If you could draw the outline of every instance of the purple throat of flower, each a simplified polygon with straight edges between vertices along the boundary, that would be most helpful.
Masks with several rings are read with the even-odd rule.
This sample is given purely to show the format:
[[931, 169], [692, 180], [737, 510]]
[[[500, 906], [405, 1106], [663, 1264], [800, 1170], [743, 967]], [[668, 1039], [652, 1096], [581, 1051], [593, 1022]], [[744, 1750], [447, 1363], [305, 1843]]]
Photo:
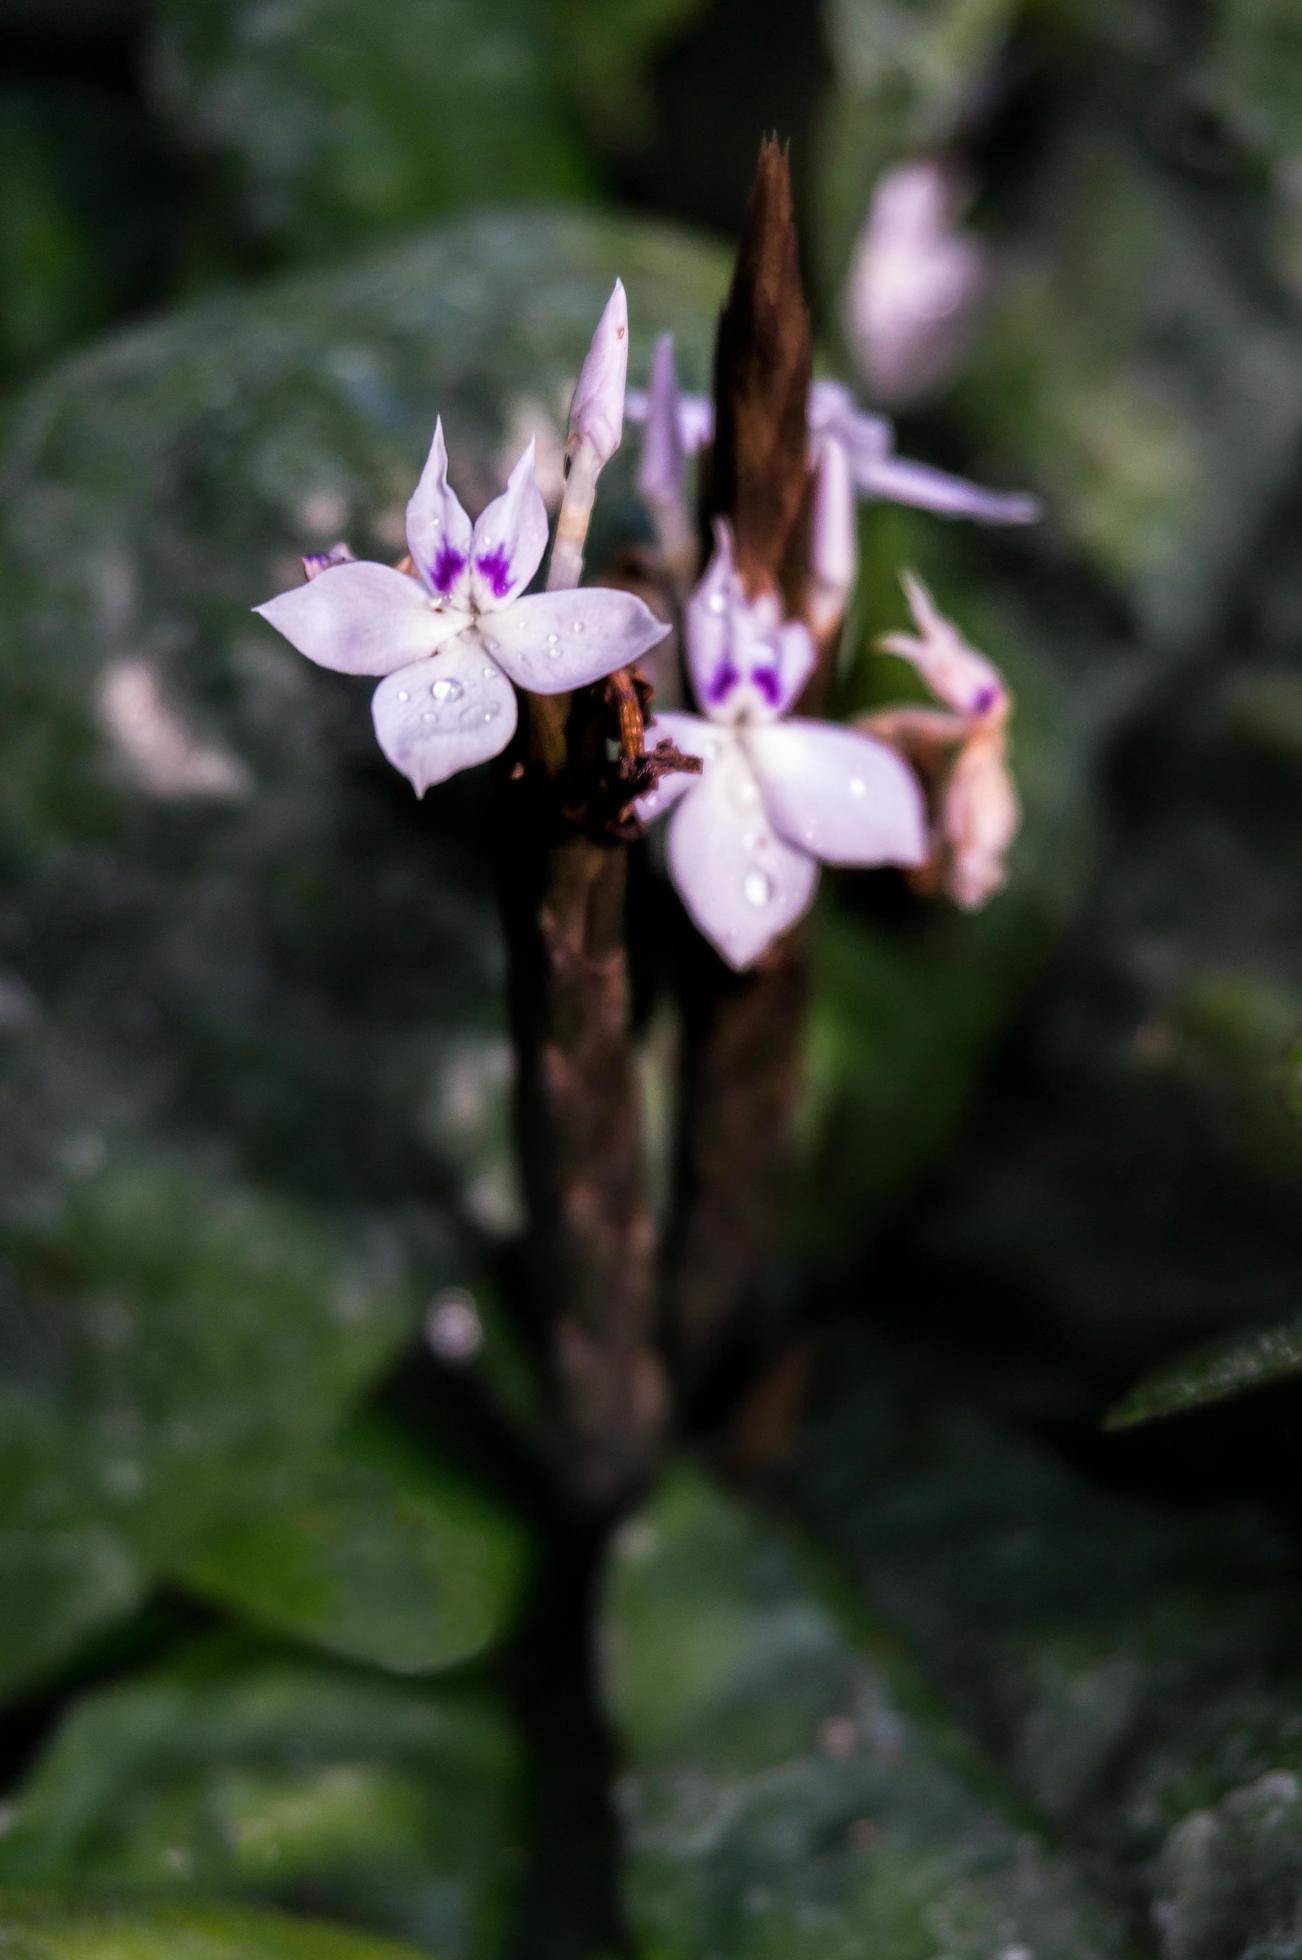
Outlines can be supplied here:
[[970, 711], [975, 714], [984, 714], [994, 707], [1000, 698], [1000, 690], [997, 685], [990, 684], [981, 688], [972, 699]]
[[467, 557], [447, 541], [440, 546], [431, 571], [431, 579], [435, 590], [446, 597], [465, 566]]
[[489, 583], [494, 597], [500, 599], [506, 596], [511, 583], [511, 561], [504, 548], [498, 545], [491, 553], [481, 554], [475, 561], [477, 570]]
[[707, 688], [707, 704], [713, 706], [721, 705], [740, 682], [742, 673], [730, 657], [725, 656], [716, 668]]
[[781, 689], [779, 672], [776, 665], [753, 668], [750, 677], [751, 683], [756, 689], [770, 708], [776, 708], [779, 702]]

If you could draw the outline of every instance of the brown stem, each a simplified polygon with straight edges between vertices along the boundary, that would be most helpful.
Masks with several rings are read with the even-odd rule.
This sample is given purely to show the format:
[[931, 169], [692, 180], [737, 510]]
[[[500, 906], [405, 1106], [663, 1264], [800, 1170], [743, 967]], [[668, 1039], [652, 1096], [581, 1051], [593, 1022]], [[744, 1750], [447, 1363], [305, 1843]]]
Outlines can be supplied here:
[[621, 842], [589, 835], [568, 821], [540, 770], [499, 781], [500, 888], [508, 951], [510, 1012], [515, 1049], [517, 1142], [528, 1212], [533, 1306], [553, 1399], [559, 1476], [564, 1487], [587, 1507], [615, 1508], [636, 1492], [652, 1463], [668, 1410], [662, 1371], [654, 1350], [654, 1252], [652, 1219], [646, 1202], [639, 1088], [630, 1036], [630, 993], [624, 946], [627, 849]]
[[[667, 1257], [667, 1320], [679, 1377], [690, 1393], [708, 1373], [779, 1242], [790, 1181], [808, 983], [805, 927], [800, 924], [775, 944], [755, 970], [735, 975], [696, 934], [685, 939], [683, 961], [683, 1039], [673, 1221]], [[809, 478], [807, 420], [811, 354], [786, 153], [772, 140], [762, 146], [729, 296], [720, 318], [715, 361], [715, 443], [702, 485], [702, 536], [708, 540], [714, 517], [727, 517], [733, 528], [738, 564], [749, 591], [780, 590], [791, 613], [798, 614], [808, 579]], [[826, 691], [835, 643], [825, 646], [803, 706], [818, 705]]]

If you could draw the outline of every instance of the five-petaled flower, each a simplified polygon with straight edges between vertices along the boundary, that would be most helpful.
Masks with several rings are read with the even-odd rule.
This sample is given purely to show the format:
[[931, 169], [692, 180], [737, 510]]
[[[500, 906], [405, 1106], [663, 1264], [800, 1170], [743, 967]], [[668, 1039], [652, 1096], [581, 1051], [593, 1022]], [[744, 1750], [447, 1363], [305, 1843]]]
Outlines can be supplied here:
[[298, 649], [319, 665], [352, 674], [382, 677], [373, 699], [374, 728], [385, 756], [410, 779], [417, 793], [503, 751], [518, 723], [514, 685], [539, 694], [561, 693], [591, 683], [638, 659], [669, 632], [640, 599], [623, 591], [591, 588], [523, 595], [544, 554], [548, 531], [545, 508], [535, 483], [532, 441], [512, 473], [505, 492], [488, 505], [474, 525], [448, 484], [446, 447], [439, 422], [423, 473], [407, 507], [406, 530], [413, 575], [376, 563], [346, 560], [310, 566], [309, 581], [256, 609]]
[[1012, 700], [998, 672], [939, 610], [926, 587], [909, 572], [902, 580], [917, 632], [885, 634], [877, 645], [908, 660], [948, 712], [906, 707], [868, 717], [862, 725], [912, 759], [929, 785], [934, 808], [931, 853], [915, 879], [923, 890], [943, 890], [966, 910], [982, 906], [1005, 881], [1005, 857], [1020, 824], [1019, 803], [1007, 761], [1007, 734]]
[[787, 714], [815, 665], [814, 643], [804, 624], [783, 621], [776, 594], [748, 599], [735, 568], [729, 529], [718, 524], [714, 556], [684, 613], [686, 656], [692, 684], [706, 718], [677, 712], [658, 714], [649, 728], [649, 742], [668, 735], [682, 752], [703, 758], [702, 775], [670, 774], [637, 807], [645, 822], [676, 804], [666, 844], [670, 874], [696, 925], [731, 965], [740, 970], [752, 965], [774, 939], [804, 913], [814, 898], [820, 861], [840, 865], [921, 864], [928, 850], [922, 794], [910, 769], [884, 744], [855, 730]]
[[[816, 380], [811, 386], [808, 404], [810, 438], [836, 441], [844, 448], [858, 495], [913, 506], [942, 515], [992, 523], [1022, 524], [1035, 521], [1042, 510], [1038, 499], [1029, 493], [991, 491], [924, 463], [901, 457], [894, 452], [894, 425], [885, 417], [860, 410], [848, 388], [832, 380]], [[627, 391], [626, 411], [631, 420], [646, 421], [657, 401], [672, 400], [676, 415], [678, 440], [682, 454], [691, 454], [708, 444], [713, 438], [713, 404], [708, 396], [678, 392], [667, 353], [652, 391]]]

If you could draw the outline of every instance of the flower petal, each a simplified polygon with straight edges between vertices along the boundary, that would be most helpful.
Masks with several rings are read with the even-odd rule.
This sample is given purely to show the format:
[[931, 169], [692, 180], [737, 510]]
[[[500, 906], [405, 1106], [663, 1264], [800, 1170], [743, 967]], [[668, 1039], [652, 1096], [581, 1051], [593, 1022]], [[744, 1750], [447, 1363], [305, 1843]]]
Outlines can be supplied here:
[[888, 454], [856, 470], [857, 485], [864, 494], [950, 516], [991, 523], [1023, 524], [1036, 521], [1043, 511], [1039, 499], [1029, 493], [1005, 493], [988, 490], [922, 463]]
[[447, 482], [447, 451], [439, 418], [436, 425], [429, 454], [420, 479], [407, 507], [406, 528], [408, 546], [419, 575], [439, 599], [462, 610], [468, 609], [470, 585], [469, 570], [472, 531], [470, 519]]
[[1010, 704], [1008, 694], [994, 665], [982, 654], [968, 644], [957, 627], [941, 613], [927, 587], [912, 572], [902, 573], [902, 582], [916, 628], [916, 634], [894, 632], [879, 636], [876, 645], [882, 650], [908, 659], [937, 698], [962, 715], [1006, 719]]
[[[698, 756], [707, 761], [716, 754], [723, 739], [711, 723], [694, 715], [668, 711], [657, 711], [645, 730], [645, 748], [651, 752], [661, 740], [669, 740], [683, 753]], [[678, 771], [663, 776], [654, 790], [635, 803], [635, 813], [641, 822], [648, 825], [677, 802], [685, 791], [701, 782], [701, 777]]]
[[680, 400], [671, 334], [663, 334], [657, 339], [652, 356], [649, 385], [645, 398], [644, 433], [637, 475], [638, 490], [650, 504], [675, 504], [684, 495], [686, 474], [686, 451], [681, 428]]
[[421, 661], [390, 674], [376, 690], [371, 707], [377, 738], [386, 758], [410, 780], [418, 795], [454, 774], [499, 754], [510, 740], [517, 723], [517, 702], [512, 686], [498, 667], [487, 658], [477, 633], [471, 630], [434, 658]]
[[[706, 394], [680, 393], [677, 398], [679, 440], [687, 456], [695, 453], [713, 440], [714, 411], [712, 398]], [[649, 391], [629, 389], [626, 396], [625, 411], [630, 421], [639, 422], [646, 419], [649, 407]]]
[[774, 939], [807, 911], [816, 889], [818, 868], [814, 858], [783, 843], [766, 820], [759, 785], [738, 740], [723, 735], [717, 757], [707, 761], [704, 775], [680, 801], [669, 826], [667, 855], [671, 877], [693, 921], [729, 964], [740, 971], [753, 964]]
[[479, 612], [494, 611], [507, 606], [525, 590], [537, 569], [546, 546], [548, 527], [544, 503], [535, 481], [535, 443], [532, 439], [509, 477], [506, 491], [487, 506], [475, 523], [471, 551], [473, 600]]
[[684, 634], [687, 666], [697, 700], [713, 720], [727, 724], [741, 719], [766, 721], [786, 711], [805, 684], [816, 658], [808, 628], [798, 622], [780, 623], [779, 599], [772, 593], [749, 599], [734, 565], [730, 527], [722, 520], [715, 525], [716, 547], [704, 576], [690, 596], [685, 609]]
[[382, 676], [427, 655], [470, 624], [467, 614], [437, 611], [420, 582], [383, 565], [361, 561], [330, 566], [305, 583], [255, 609], [304, 655], [325, 668], [360, 675]]
[[602, 588], [582, 588], [577, 590], [537, 593], [480, 622], [484, 647], [518, 686], [540, 695], [564, 692], [592, 682], [636, 660], [667, 636], [670, 626], [656, 618], [643, 601], [629, 592]]
[[884, 864], [916, 865], [924, 859], [928, 846], [925, 808], [918, 782], [906, 765], [885, 745], [851, 729], [810, 720], [796, 719], [748, 731], [745, 741], [762, 793], [765, 810], [776, 831], [789, 843], [829, 863], [866, 866]]

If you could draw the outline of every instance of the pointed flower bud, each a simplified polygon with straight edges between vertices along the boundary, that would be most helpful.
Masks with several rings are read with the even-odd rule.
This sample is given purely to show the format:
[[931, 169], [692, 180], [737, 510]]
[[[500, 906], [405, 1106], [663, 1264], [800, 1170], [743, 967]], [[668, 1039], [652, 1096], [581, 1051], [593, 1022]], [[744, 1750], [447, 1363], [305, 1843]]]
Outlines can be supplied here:
[[652, 357], [649, 385], [646, 393], [644, 431], [637, 481], [640, 492], [653, 507], [676, 506], [684, 498], [686, 479], [686, 453], [681, 425], [682, 409], [671, 334], [663, 334], [657, 339]]
[[810, 543], [811, 586], [806, 608], [810, 629], [820, 639], [836, 630], [844, 618], [857, 570], [858, 552], [855, 491], [848, 456], [841, 442], [824, 436], [817, 445]]
[[628, 320], [626, 294], [618, 278], [597, 326], [575, 388], [569, 412], [569, 438], [571, 445], [586, 443], [591, 449], [599, 466], [607, 463], [621, 444], [628, 356]]

